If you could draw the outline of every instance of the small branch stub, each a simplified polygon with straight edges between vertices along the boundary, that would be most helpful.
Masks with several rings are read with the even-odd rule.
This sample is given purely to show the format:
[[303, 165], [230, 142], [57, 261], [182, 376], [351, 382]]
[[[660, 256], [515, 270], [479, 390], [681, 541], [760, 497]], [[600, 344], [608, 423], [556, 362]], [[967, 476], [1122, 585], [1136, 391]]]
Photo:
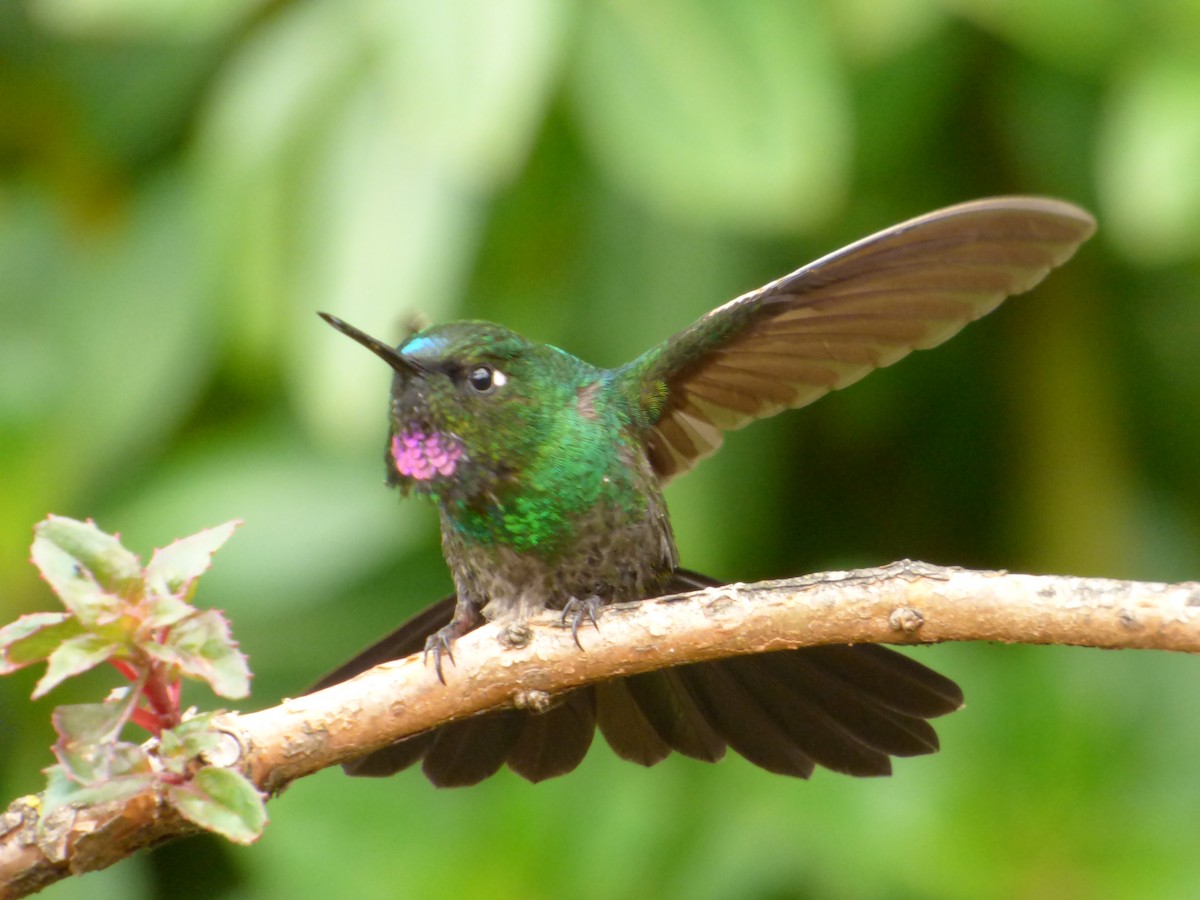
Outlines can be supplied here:
[[916, 610], [910, 607], [899, 607], [893, 611], [889, 617], [889, 623], [892, 629], [913, 636], [924, 624], [924, 617]]

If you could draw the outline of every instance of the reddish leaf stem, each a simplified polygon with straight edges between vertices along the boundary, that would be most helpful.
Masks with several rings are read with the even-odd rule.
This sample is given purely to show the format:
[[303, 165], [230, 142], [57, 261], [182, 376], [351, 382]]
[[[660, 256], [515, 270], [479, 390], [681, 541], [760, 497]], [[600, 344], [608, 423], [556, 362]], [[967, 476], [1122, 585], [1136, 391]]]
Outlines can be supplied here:
[[110, 658], [110, 663], [126, 678], [131, 681], [135, 681], [139, 678], [139, 673], [131, 664], [124, 660], [114, 658]]
[[129, 720], [145, 729], [156, 737], [161, 736], [162, 728], [162, 723], [160, 717], [150, 710], [139, 706], [133, 710]]
[[171, 728], [180, 722], [180, 688], [178, 679], [171, 681], [167, 679], [163, 665], [152, 661], [142, 692], [158, 720], [160, 728]]

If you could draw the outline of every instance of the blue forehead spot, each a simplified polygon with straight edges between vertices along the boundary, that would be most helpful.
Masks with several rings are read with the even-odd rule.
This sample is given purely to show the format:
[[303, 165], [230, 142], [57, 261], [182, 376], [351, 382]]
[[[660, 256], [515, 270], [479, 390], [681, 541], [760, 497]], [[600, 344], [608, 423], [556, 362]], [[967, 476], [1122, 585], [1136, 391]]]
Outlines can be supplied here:
[[400, 351], [402, 355], [412, 355], [417, 356], [437, 350], [445, 344], [444, 339], [436, 337], [418, 335], [406, 342], [402, 347]]

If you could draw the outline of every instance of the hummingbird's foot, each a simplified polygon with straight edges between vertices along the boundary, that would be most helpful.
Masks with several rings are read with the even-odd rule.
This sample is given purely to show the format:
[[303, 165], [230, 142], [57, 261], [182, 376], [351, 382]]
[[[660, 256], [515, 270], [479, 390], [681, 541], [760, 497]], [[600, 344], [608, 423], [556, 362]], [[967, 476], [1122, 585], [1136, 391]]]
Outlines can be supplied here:
[[428, 637], [425, 643], [423, 661], [428, 666], [429, 657], [432, 655], [437, 676], [442, 685], [446, 683], [442, 666], [442, 656], [447, 657], [451, 663], [455, 663], [451, 647], [455, 640], [482, 624], [484, 620], [477, 603], [459, 597], [451, 621]]
[[601, 597], [593, 595], [581, 600], [574, 597], [570, 598], [564, 606], [561, 621], [564, 626], [570, 621], [572, 636], [579, 650], [584, 650], [578, 636], [578, 631], [582, 622], [586, 619], [599, 631], [597, 615], [605, 604]]
[[432, 654], [435, 669], [438, 679], [444, 684], [446, 683], [442, 667], [442, 657], [447, 657], [453, 665], [454, 660], [451, 648], [453, 641], [461, 634], [453, 621], [428, 637], [425, 644], [423, 662], [428, 665], [429, 658]]

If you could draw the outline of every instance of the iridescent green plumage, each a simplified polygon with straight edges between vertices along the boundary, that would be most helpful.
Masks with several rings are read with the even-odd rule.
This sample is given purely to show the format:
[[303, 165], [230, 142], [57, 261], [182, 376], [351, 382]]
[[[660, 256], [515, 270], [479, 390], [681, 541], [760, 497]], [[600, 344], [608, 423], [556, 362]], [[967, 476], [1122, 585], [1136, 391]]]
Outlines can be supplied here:
[[[630, 404], [611, 390], [612, 375], [553, 347], [533, 343], [499, 326], [483, 322], [460, 322], [428, 328], [396, 348], [400, 356], [440, 377], [411, 380], [398, 375], [393, 390], [393, 427], [389, 442], [410, 424], [424, 433], [451, 434], [468, 448], [452, 477], [413, 478], [389, 465], [389, 479], [403, 489], [429, 495], [438, 505], [446, 523], [459, 541], [487, 546], [501, 545], [554, 560], [573, 539], [572, 530], [578, 517], [600, 505], [615, 511], [618, 518], [636, 519], [647, 506], [632, 460], [641, 452], [629, 424]], [[466, 374], [485, 366], [505, 382], [502, 387], [482, 394], [461, 388]]]
[[[394, 370], [387, 457], [390, 482], [434, 501], [441, 515], [443, 549], [457, 588], [452, 617], [446, 604], [419, 617], [321, 682], [334, 683], [388, 657], [427, 647], [439, 669], [454, 640], [486, 619], [520, 619], [539, 609], [573, 607], [576, 621], [608, 603], [634, 600], [711, 583], [680, 570], [661, 487], [721, 445], [722, 432], [816, 399], [918, 349], [935, 346], [1012, 295], [1027, 290], [1068, 257], [1095, 227], [1089, 215], [1067, 203], [1033, 198], [999, 198], [951, 207], [880, 232], [721, 307], [624, 367], [607, 371], [488, 322], [461, 322], [424, 329], [393, 349], [328, 315], [326, 320], [388, 361]], [[700, 759], [718, 759], [727, 744], [769, 770], [806, 777], [815, 763], [858, 775], [890, 772], [889, 757], [936, 750], [936, 735], [925, 720], [956, 708], [962, 697], [953, 683], [883, 647], [801, 649], [687, 666], [576, 690], [544, 716], [513, 711], [444, 727], [370, 756], [351, 767], [357, 774], [387, 774], [420, 758], [435, 784], [472, 784], [506, 763], [532, 781], [571, 770], [586, 751], [596, 724], [623, 757], [650, 765], [674, 750]]]

